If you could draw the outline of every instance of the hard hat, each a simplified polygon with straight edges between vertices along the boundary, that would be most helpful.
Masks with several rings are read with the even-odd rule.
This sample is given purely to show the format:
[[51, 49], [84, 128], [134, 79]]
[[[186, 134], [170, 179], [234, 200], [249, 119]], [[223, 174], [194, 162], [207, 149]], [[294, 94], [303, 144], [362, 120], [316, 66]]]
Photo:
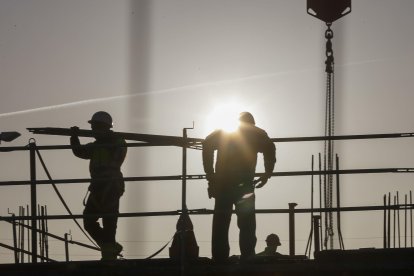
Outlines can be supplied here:
[[241, 112], [239, 116], [239, 121], [242, 122], [251, 124], [255, 125], [255, 121], [253, 115], [251, 113], [247, 112]]
[[111, 118], [110, 114], [104, 111], [99, 111], [95, 113], [94, 113], [91, 119], [87, 122], [91, 124], [94, 123], [102, 123], [110, 127], [111, 128], [113, 127], [112, 116]]
[[278, 235], [271, 233], [273, 234], [268, 235], [266, 239], [266, 242], [271, 245], [275, 245], [279, 246], [281, 245], [280, 240], [278, 236]]

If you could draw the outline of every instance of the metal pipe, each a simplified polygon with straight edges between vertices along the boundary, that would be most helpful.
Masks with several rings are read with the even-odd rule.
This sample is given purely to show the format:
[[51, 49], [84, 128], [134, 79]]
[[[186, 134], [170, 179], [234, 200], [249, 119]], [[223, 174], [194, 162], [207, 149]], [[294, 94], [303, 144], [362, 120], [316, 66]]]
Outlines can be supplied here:
[[387, 248], [390, 248], [390, 213], [391, 215], [390, 210], [390, 206], [391, 204], [390, 199], [391, 197], [389, 192], [388, 197], [388, 221], [387, 225], [388, 229], [387, 244]]
[[[396, 247], [396, 208], [393, 208], [393, 245], [395, 249]], [[394, 196], [394, 206], [396, 206], [397, 205], [396, 196]]]
[[320, 233], [319, 229], [321, 224], [320, 225], [320, 221], [321, 217], [319, 215], [315, 215], [313, 218], [314, 237], [315, 241], [315, 249], [314, 253], [320, 252], [320, 243], [321, 245], [320, 237], [319, 233]]
[[[42, 252], [42, 245], [43, 239], [42, 241], [42, 236], [41, 232], [35, 234], [38, 235], [38, 240], [39, 244], [38, 246], [39, 250], [39, 254], [42, 258], [43, 257]], [[37, 221], [38, 225], [38, 229], [41, 231], [43, 231], [42, 226], [42, 219], [38, 219]], [[43, 216], [42, 212], [41, 214], [41, 209], [39, 203], [37, 206], [37, 214], [39, 214]], [[43, 262], [43, 259], [40, 261]]]
[[405, 198], [404, 211], [404, 247], [407, 248], [407, 194], [405, 194]]
[[295, 209], [294, 209], [297, 205], [297, 203], [290, 203], [288, 204], [289, 206], [289, 255], [291, 256], [295, 256]]
[[384, 194], [383, 199], [384, 208], [383, 211], [384, 212], [383, 215], [383, 247], [384, 249], [387, 248], [387, 230], [386, 232], [387, 226], [386, 228], [387, 223], [386, 200], [386, 194]]
[[398, 190], [396, 194], [397, 196], [397, 223], [398, 239], [398, 247], [401, 248], [401, 240], [400, 233], [401, 235], [400, 228], [400, 212], [399, 207], [400, 209], [399, 202], [399, 194]]
[[[305, 251], [305, 255], [308, 255], [310, 259], [312, 243], [313, 229], [313, 211], [311, 213], [310, 219], [311, 217], [310, 232], [308, 240]], [[311, 211], [314, 207], [314, 178], [312, 174], [311, 179]], [[311, 166], [312, 172], [314, 169], [314, 155], [312, 155], [311, 162]], [[308, 251], [309, 248], [309, 254], [307, 253]]]
[[31, 183], [30, 187], [31, 195], [31, 216], [32, 236], [31, 234], [32, 242], [32, 261], [33, 263], [37, 263], [37, 233], [36, 208], [37, 204], [36, 181], [36, 167], [35, 142], [31, 141], [29, 144], [30, 154], [30, 173]]
[[[345, 249], [344, 246], [341, 229], [341, 213], [340, 206], [341, 208], [340, 201], [340, 179], [339, 174], [336, 174], [336, 184], [337, 194], [336, 192], [337, 198], [337, 225], [338, 237], [339, 241], [340, 249]], [[337, 153], [336, 156], [336, 170], [339, 170], [339, 158]]]
[[[21, 236], [21, 245], [20, 247], [22, 251], [21, 252], [21, 262], [24, 263], [24, 258], [25, 256], [23, 251], [25, 248], [25, 231], [24, 227], [22, 227]], [[24, 217], [25, 213], [25, 210], [23, 206], [21, 206], [22, 210], [22, 214]], [[25, 224], [25, 220], [22, 219], [22, 223], [23, 225]]]
[[69, 246], [68, 233], [66, 233], [64, 234], [65, 244], [65, 258], [66, 262], [69, 262]]
[[[337, 170], [309, 171], [295, 171], [275, 172], [270, 175], [272, 176], [278, 177], [295, 176], [320, 175], [349, 174], [366, 174], [389, 173], [414, 173], [414, 168], [378, 168], [374, 169], [359, 169]], [[180, 175], [172, 175], [168, 176], [156, 176], [134, 177], [115, 178], [111, 178], [111, 180], [118, 180], [122, 179], [126, 182], [147, 181], [174, 180], [182, 180], [184, 176]], [[91, 179], [89, 178], [84, 178], [80, 179], [67, 179], [45, 180], [37, 180], [36, 183], [38, 185], [49, 184], [65, 184], [86, 183], [90, 183]], [[31, 185], [31, 181], [23, 180], [17, 181], [0, 181], [0, 186], [12, 186]], [[198, 180], [207, 178], [205, 174], [195, 174], [191, 175], [186, 175], [186, 180]], [[255, 176], [258, 177], [262, 176], [265, 173], [256, 173]], [[108, 178], [104, 178], [106, 179], [101, 180], [108, 180]], [[97, 179], [98, 181], [102, 179]]]
[[[45, 213], [44, 206], [41, 206], [41, 214], [43, 218], [41, 220], [41, 228], [42, 232], [40, 232], [42, 242], [41, 245], [41, 256], [44, 257], [45, 257], [45, 236], [46, 238], [45, 231], [45, 217], [44, 219]], [[42, 263], [44, 260], [45, 259], [42, 259]]]
[[18, 263], [19, 263], [18, 247], [17, 242], [16, 224], [14, 218], [15, 218], [15, 214], [12, 214], [13, 221], [12, 225], [13, 237], [14, 257], [16, 265]]
[[46, 215], [45, 222], [45, 247], [46, 259], [49, 259], [49, 253], [48, 236], [49, 236], [48, 229], [47, 212], [47, 207], [45, 204], [45, 217]]
[[[322, 208], [322, 174], [319, 174], [319, 208]], [[321, 243], [323, 235], [322, 224], [320, 224], [318, 228], [320, 232], [319, 235], [319, 240]], [[322, 162], [321, 153], [319, 153], [319, 172], [323, 171], [322, 170]], [[321, 221], [322, 215], [322, 211], [320, 211], [319, 214], [319, 218]], [[321, 248], [322, 248], [322, 244], [317, 245]], [[316, 239], [315, 242], [316, 244]]]
[[410, 189], [410, 206], [411, 204], [410, 211], [410, 235], [411, 247], [413, 247], [413, 221], [412, 208], [413, 210], [412, 203], [412, 192]]

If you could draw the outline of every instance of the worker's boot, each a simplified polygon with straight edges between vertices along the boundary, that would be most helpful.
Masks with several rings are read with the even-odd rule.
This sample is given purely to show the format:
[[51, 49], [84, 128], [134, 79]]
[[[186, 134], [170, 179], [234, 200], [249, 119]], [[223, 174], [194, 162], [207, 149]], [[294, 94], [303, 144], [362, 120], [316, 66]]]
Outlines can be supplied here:
[[102, 257], [101, 260], [116, 260], [118, 255], [119, 255], [123, 248], [122, 245], [116, 242], [111, 242], [109, 243], [103, 243], [103, 245], [101, 247], [101, 253]]

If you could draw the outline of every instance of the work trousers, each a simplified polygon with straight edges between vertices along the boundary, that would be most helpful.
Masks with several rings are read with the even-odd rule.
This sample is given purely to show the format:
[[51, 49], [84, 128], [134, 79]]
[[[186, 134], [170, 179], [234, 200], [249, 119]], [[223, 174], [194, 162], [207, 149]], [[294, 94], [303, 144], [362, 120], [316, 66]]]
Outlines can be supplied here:
[[229, 256], [230, 249], [229, 244], [228, 235], [233, 206], [234, 204], [237, 217], [237, 223], [239, 230], [239, 243], [242, 259], [255, 255], [256, 237], [255, 198], [254, 193], [245, 194], [240, 196], [232, 193], [226, 193], [216, 197], [214, 210], [212, 232], [212, 256], [214, 261], [225, 261]]
[[[100, 214], [112, 214], [119, 215], [119, 202], [121, 194], [119, 191], [119, 187], [113, 183], [99, 183], [103, 185], [92, 190], [88, 198], [83, 214], [86, 215], [83, 220], [85, 229], [100, 247], [105, 243], [115, 243], [115, 238], [118, 218], [117, 216], [100, 216]], [[102, 217], [102, 228], [98, 221], [98, 219]]]

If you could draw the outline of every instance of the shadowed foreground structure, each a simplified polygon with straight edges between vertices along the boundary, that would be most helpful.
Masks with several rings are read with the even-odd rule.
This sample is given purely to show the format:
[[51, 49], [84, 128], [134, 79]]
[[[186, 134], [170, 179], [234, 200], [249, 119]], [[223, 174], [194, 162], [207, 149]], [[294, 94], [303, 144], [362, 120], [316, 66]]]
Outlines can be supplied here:
[[100, 261], [83, 261], [52, 263], [24, 264], [6, 264], [0, 265], [0, 271], [6, 275], [73, 275], [77, 274], [100, 275], [224, 275], [350, 275], [414, 275], [414, 248], [404, 248], [402, 249], [379, 249], [339, 250], [322, 251], [315, 256], [315, 260], [309, 260], [301, 256], [284, 259], [261, 258], [251, 262], [242, 264], [234, 263], [215, 265], [209, 258], [200, 258], [186, 264], [168, 259], [134, 260]]

